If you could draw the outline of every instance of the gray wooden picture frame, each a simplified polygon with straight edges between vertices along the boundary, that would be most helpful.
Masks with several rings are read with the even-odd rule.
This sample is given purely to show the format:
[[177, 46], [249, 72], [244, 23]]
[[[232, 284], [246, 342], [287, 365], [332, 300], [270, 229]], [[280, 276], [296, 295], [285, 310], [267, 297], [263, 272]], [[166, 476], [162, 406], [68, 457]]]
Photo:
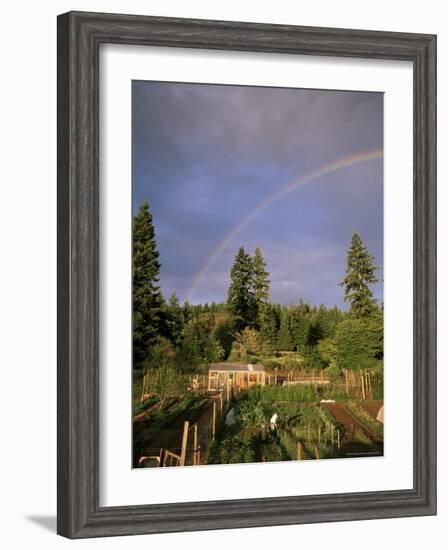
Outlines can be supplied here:
[[[109, 14], [71, 12], [58, 16], [58, 425], [58, 534], [72, 538], [201, 530], [429, 515], [436, 513], [436, 36], [430, 35], [321, 28]], [[334, 56], [374, 59], [406, 60], [413, 62], [414, 156], [413, 268], [414, 286], [414, 346], [413, 489], [404, 490], [198, 502], [110, 507], [99, 507], [99, 153], [99, 47], [105, 43], [145, 45]]]

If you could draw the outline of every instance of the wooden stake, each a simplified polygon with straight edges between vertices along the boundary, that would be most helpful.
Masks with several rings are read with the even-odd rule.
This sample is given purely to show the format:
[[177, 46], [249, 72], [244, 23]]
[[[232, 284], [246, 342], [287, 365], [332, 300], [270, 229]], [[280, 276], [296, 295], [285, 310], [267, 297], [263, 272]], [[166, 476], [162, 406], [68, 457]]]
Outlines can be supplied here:
[[189, 425], [189, 421], [185, 421], [184, 423], [184, 427], [182, 441], [182, 445], [179, 465], [181, 466], [185, 466], [186, 452], [188, 437]]
[[212, 440], [215, 440], [216, 426], [216, 401], [213, 401], [213, 405], [212, 424]]
[[334, 444], [334, 426], [335, 425], [331, 424], [331, 429], [330, 427], [331, 433], [331, 443], [333, 447]]
[[303, 454], [303, 447], [301, 442], [299, 441], [297, 441], [296, 453], [297, 459], [298, 460], [302, 460]]
[[194, 425], [194, 436], [193, 445], [194, 449], [193, 460], [193, 465], [198, 465], [198, 460], [197, 462], [198, 454], [198, 427], [196, 422]]
[[315, 445], [315, 453], [316, 459], [317, 459], [321, 458], [319, 456], [319, 451], [317, 445]]
[[340, 449], [340, 432], [338, 428], [337, 430], [337, 447], [339, 451]]
[[320, 447], [321, 439], [321, 428], [319, 424], [318, 431], [318, 441]]
[[362, 395], [363, 399], [366, 399], [365, 385], [364, 376], [361, 372], [361, 381]]

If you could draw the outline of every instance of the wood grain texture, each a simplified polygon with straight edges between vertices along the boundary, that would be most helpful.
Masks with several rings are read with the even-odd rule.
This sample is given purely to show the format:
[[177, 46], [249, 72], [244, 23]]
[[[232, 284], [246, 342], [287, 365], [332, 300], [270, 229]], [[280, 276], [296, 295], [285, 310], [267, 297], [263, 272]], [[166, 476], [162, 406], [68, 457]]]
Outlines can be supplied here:
[[[73, 538], [262, 526], [425, 515], [436, 514], [436, 36], [428, 35], [201, 20], [71, 12], [58, 17], [58, 534]], [[99, 419], [98, 398], [99, 344], [99, 245], [98, 64], [100, 43], [113, 43], [249, 51], [404, 60], [412, 61], [414, 69], [414, 486], [412, 490], [271, 498], [99, 508]]]

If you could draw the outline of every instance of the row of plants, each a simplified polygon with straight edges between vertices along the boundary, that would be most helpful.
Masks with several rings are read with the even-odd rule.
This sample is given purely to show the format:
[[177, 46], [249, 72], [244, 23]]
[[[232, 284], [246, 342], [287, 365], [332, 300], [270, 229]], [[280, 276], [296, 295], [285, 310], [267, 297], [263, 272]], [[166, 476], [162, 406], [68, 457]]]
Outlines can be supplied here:
[[[328, 458], [339, 456], [338, 443], [343, 437], [343, 427], [337, 424], [330, 412], [320, 407], [310, 398], [315, 396], [307, 386], [266, 387], [254, 387], [240, 396], [232, 405], [235, 410], [236, 425], [229, 427], [223, 426], [210, 450], [208, 463], [235, 463], [259, 461], [265, 462], [287, 460], [297, 460], [299, 442], [301, 444], [301, 459]], [[277, 414], [276, 427], [273, 431], [269, 423], [273, 413]], [[300, 392], [301, 399], [296, 398]]]
[[339, 443], [343, 435], [343, 427], [339, 425], [328, 411], [316, 405], [303, 405], [297, 408], [294, 413], [283, 420], [281, 411], [279, 415], [280, 420], [278, 430], [280, 440], [292, 459], [298, 459], [298, 443], [300, 443], [302, 459], [323, 458], [331, 458], [339, 456], [338, 441]]
[[220, 464], [243, 463], [248, 463], [255, 462], [256, 438], [254, 434], [246, 433], [232, 434], [227, 432], [214, 441], [210, 447], [208, 455], [208, 464]]
[[133, 411], [134, 416], [154, 406], [155, 404], [160, 402], [160, 400], [159, 396], [153, 395], [141, 401], [139, 401], [134, 404]]
[[312, 402], [316, 403], [322, 400], [330, 399], [339, 401], [349, 399], [346, 393], [343, 385], [338, 386], [333, 384], [324, 385], [302, 384], [294, 384], [282, 386], [273, 384], [264, 386], [253, 386], [247, 391], [249, 401], [266, 403], [273, 402], [279, 403], [288, 402], [296, 403], [305, 402]]

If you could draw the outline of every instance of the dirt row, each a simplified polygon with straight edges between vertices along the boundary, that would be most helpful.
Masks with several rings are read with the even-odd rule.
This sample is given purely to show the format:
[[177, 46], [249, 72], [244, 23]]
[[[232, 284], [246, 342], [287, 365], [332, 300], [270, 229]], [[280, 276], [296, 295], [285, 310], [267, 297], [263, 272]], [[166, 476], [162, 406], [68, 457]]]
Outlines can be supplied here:
[[[348, 411], [345, 403], [341, 402], [335, 402], [333, 403], [321, 403], [321, 407], [325, 408], [332, 414], [336, 421], [344, 427], [344, 435], [341, 442], [343, 454], [349, 457], [380, 456], [383, 454], [383, 441], [375, 434], [370, 431], [367, 427], [363, 425]], [[371, 400], [360, 403], [362, 407], [372, 418], [376, 419], [378, 412], [382, 405], [382, 401], [376, 401]], [[363, 442], [364, 435], [373, 442], [373, 445]]]

